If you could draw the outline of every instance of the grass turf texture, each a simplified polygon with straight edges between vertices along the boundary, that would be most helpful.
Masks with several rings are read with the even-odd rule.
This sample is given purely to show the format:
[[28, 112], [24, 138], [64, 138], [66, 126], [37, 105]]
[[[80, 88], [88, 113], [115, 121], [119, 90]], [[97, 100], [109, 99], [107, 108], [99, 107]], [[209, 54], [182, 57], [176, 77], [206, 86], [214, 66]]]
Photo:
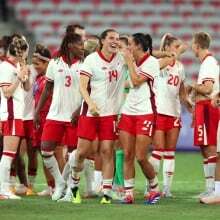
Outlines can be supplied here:
[[[182, 219], [193, 220], [197, 219], [202, 220], [214, 220], [218, 219], [220, 215], [220, 206], [216, 205], [210, 206], [199, 204], [197, 199], [192, 197], [204, 190], [203, 171], [201, 157], [199, 153], [177, 153], [176, 160], [176, 174], [174, 178], [173, 189], [172, 191], [176, 198], [168, 199], [161, 199], [158, 204], [149, 206], [143, 204], [143, 192], [145, 188], [145, 180], [139, 168], [137, 169], [136, 176], [136, 197], [135, 204], [131, 205], [114, 204], [108, 205], [100, 205], [99, 203], [100, 199], [84, 199], [82, 204], [76, 205], [69, 203], [59, 203], [51, 201], [49, 198], [44, 198], [35, 196], [31, 197], [25, 197], [20, 201], [14, 201], [10, 200], [0, 201], [0, 220], [33, 220], [37, 219], [46, 220], [67, 220], [71, 219], [84, 220], [109, 220], [119, 219], [121, 220], [138, 219], [161, 220], [159, 219], [177, 220]], [[41, 190], [45, 187], [40, 183], [44, 183], [44, 179], [40, 166], [39, 174], [37, 180], [38, 185], [36, 186], [37, 190]], [[83, 177], [82, 180], [81, 189], [83, 192], [84, 184]]]

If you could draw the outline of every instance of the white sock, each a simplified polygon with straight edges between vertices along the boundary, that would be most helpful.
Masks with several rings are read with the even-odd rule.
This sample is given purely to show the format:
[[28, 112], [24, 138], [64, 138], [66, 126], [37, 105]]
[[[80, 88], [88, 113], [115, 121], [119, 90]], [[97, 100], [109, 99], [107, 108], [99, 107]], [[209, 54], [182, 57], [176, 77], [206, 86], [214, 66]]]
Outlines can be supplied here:
[[215, 195], [220, 196], [220, 181], [215, 181]]
[[209, 175], [208, 164], [208, 160], [209, 159], [205, 158], [203, 160], [203, 167], [205, 179], [206, 190], [208, 190], [209, 184]]
[[170, 190], [171, 188], [173, 178], [175, 167], [175, 150], [165, 150], [164, 153], [163, 170], [163, 185], [166, 190]]
[[9, 191], [10, 183], [10, 171], [12, 162], [16, 154], [15, 152], [9, 151], [3, 151], [3, 152], [0, 164], [0, 175], [1, 191], [3, 192], [7, 192]]
[[162, 149], [160, 150], [153, 150], [152, 153], [151, 158], [150, 156], [149, 161], [152, 165], [157, 175], [159, 173], [160, 167], [160, 163], [163, 156], [163, 151]]
[[94, 180], [92, 188], [93, 188], [93, 191], [98, 192], [99, 192], [102, 187], [103, 178], [102, 175], [102, 171], [96, 170], [94, 172]]
[[62, 174], [63, 178], [65, 182], [69, 182], [68, 181], [71, 171], [71, 169], [68, 161], [67, 161], [64, 167]]
[[112, 187], [113, 179], [103, 179], [102, 190], [103, 188], [103, 194], [106, 195], [111, 196]]
[[84, 164], [84, 172], [86, 184], [86, 193], [91, 193], [93, 190], [94, 174], [94, 162], [93, 160], [85, 159]]
[[150, 191], [154, 191], [159, 192], [160, 191], [159, 188], [159, 184], [157, 176], [156, 176], [152, 179], [150, 179], [148, 180], [149, 184], [149, 189]]
[[208, 173], [207, 188], [208, 191], [213, 191], [215, 186], [215, 176], [216, 160], [216, 156], [212, 156], [208, 158]]
[[59, 167], [56, 159], [53, 154], [52, 156], [48, 157], [43, 157], [43, 159], [45, 166], [49, 171], [53, 177], [55, 181], [55, 186], [59, 185], [64, 183], [64, 180], [59, 169]]
[[131, 195], [133, 197], [134, 186], [135, 184], [135, 180], [133, 177], [132, 179], [128, 179], [126, 180], [125, 178], [124, 183], [125, 194], [126, 196]]
[[28, 185], [33, 187], [35, 183], [36, 179], [36, 175], [28, 175]]

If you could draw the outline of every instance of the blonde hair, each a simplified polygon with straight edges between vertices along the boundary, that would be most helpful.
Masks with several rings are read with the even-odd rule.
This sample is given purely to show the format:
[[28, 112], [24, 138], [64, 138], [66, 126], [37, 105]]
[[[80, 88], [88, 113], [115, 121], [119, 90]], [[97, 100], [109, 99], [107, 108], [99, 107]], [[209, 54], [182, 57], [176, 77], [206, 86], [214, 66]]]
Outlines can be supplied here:
[[170, 33], [166, 33], [162, 38], [160, 46], [160, 50], [163, 51], [165, 51], [166, 46], [170, 46], [174, 41], [179, 40], [171, 34]]

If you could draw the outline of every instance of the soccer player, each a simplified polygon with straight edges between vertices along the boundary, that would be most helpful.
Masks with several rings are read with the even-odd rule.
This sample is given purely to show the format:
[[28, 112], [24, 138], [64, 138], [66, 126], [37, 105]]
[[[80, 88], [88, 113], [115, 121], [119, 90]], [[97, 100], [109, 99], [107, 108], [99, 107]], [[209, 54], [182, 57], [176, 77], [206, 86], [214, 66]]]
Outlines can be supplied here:
[[[151, 204], [155, 203], [159, 200], [160, 196], [158, 181], [153, 168], [146, 156], [146, 152], [149, 146], [152, 141], [153, 129], [155, 118], [155, 105], [153, 87], [154, 81], [159, 75], [160, 69], [160, 65], [158, 60], [152, 56], [152, 39], [150, 35], [145, 35], [141, 33], [137, 33], [132, 36], [132, 40], [130, 48], [132, 53], [125, 53], [125, 59], [128, 66], [129, 74], [134, 88], [131, 88], [122, 109], [122, 114], [118, 128], [120, 141], [124, 150], [124, 175], [125, 197], [123, 203], [130, 204], [134, 202], [134, 197], [133, 193], [134, 187], [134, 179], [135, 175], [134, 160], [136, 158], [145, 176], [150, 181], [150, 193], [145, 202]], [[134, 63], [135, 60], [136, 66]]]
[[0, 194], [6, 199], [20, 199], [20, 197], [15, 195], [10, 191], [9, 186], [10, 170], [12, 161], [15, 157], [21, 138], [24, 134], [23, 120], [24, 100], [24, 90], [28, 90], [30, 86], [28, 78], [28, 73], [26, 65], [24, 65], [24, 61], [27, 57], [28, 45], [26, 41], [22, 38], [14, 37], [12, 42], [9, 46], [9, 56], [1, 65], [0, 83], [1, 87], [1, 120], [3, 124], [3, 152], [0, 164], [0, 176], [1, 190]]
[[[218, 124], [217, 139], [217, 158], [216, 162], [215, 179], [215, 187], [214, 192], [210, 195], [204, 197], [200, 199], [200, 202], [206, 204], [220, 204], [220, 119]], [[219, 93], [215, 95], [212, 101], [212, 105], [219, 108], [220, 106], [220, 93]], [[220, 108], [219, 110], [219, 120], [220, 118]]]
[[58, 144], [62, 142], [63, 138], [65, 138], [65, 143], [69, 144], [73, 139], [76, 134], [76, 126], [75, 121], [81, 106], [81, 96], [79, 90], [79, 71], [80, 61], [84, 55], [83, 41], [80, 35], [72, 33], [65, 35], [62, 41], [59, 52], [60, 56], [51, 60], [48, 66], [46, 74], [47, 82], [35, 112], [35, 119], [36, 125], [39, 120], [39, 113], [51, 91], [53, 91], [52, 102], [45, 123], [41, 140], [41, 153], [46, 167], [47, 167], [54, 178], [55, 182], [55, 190], [52, 196], [52, 200], [56, 200], [60, 199], [66, 186], [58, 166], [57, 160], [54, 156], [54, 150]]
[[[172, 181], [174, 173], [175, 165], [175, 155], [176, 145], [178, 138], [181, 126], [181, 121], [180, 117], [181, 109], [180, 101], [186, 103], [186, 96], [184, 84], [185, 77], [184, 68], [181, 62], [176, 59], [173, 63], [162, 69], [158, 78], [157, 77], [156, 96], [156, 101], [157, 111], [155, 131], [153, 139], [153, 151], [151, 156], [149, 160], [153, 166], [157, 174], [159, 173], [160, 163], [161, 159], [163, 159], [163, 196], [168, 197], [172, 197], [171, 190]], [[170, 34], [165, 34], [161, 42], [161, 51], [165, 51], [170, 53], [177, 54], [179, 53], [179, 49], [181, 46], [181, 41], [177, 38]]]
[[194, 115], [195, 119], [194, 126], [194, 144], [200, 147], [202, 155], [204, 159], [204, 170], [206, 181], [206, 191], [200, 195], [201, 198], [205, 196], [209, 195], [213, 192], [214, 188], [214, 180], [216, 161], [216, 154], [217, 134], [218, 122], [219, 118], [218, 113], [218, 108], [211, 106], [211, 100], [214, 96], [219, 90], [219, 66], [217, 61], [213, 55], [209, 52], [209, 48], [211, 41], [209, 34], [204, 32], [198, 32], [193, 35], [192, 49], [196, 57], [200, 60], [201, 64], [197, 82], [188, 89], [194, 91], [195, 95], [195, 106]]
[[124, 73], [126, 69], [123, 58], [118, 52], [119, 40], [119, 35], [114, 29], [107, 29], [100, 35], [101, 43], [101, 50], [93, 53], [86, 57], [81, 68], [80, 85], [80, 90], [84, 100], [82, 106], [78, 129], [78, 143], [75, 162], [72, 173], [73, 183], [72, 191], [73, 193], [72, 203], [81, 203], [81, 200], [78, 187], [80, 178], [80, 173], [83, 168], [83, 162], [86, 157], [90, 155], [92, 143], [97, 137], [99, 141], [100, 153], [102, 160], [103, 184], [103, 193], [104, 195], [101, 201], [101, 204], [111, 204], [111, 193], [114, 169], [113, 152], [113, 148], [114, 140], [116, 140], [116, 128], [115, 128], [117, 117], [122, 102], [125, 77]]

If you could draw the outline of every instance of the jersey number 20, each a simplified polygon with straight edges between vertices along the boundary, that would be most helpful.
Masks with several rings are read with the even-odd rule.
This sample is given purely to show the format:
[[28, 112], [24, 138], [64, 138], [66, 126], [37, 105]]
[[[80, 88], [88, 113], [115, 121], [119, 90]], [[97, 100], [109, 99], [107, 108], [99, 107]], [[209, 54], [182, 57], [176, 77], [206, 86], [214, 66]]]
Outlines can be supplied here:
[[179, 76], [175, 76], [171, 74], [169, 75], [168, 84], [171, 85], [178, 86], [179, 82]]

